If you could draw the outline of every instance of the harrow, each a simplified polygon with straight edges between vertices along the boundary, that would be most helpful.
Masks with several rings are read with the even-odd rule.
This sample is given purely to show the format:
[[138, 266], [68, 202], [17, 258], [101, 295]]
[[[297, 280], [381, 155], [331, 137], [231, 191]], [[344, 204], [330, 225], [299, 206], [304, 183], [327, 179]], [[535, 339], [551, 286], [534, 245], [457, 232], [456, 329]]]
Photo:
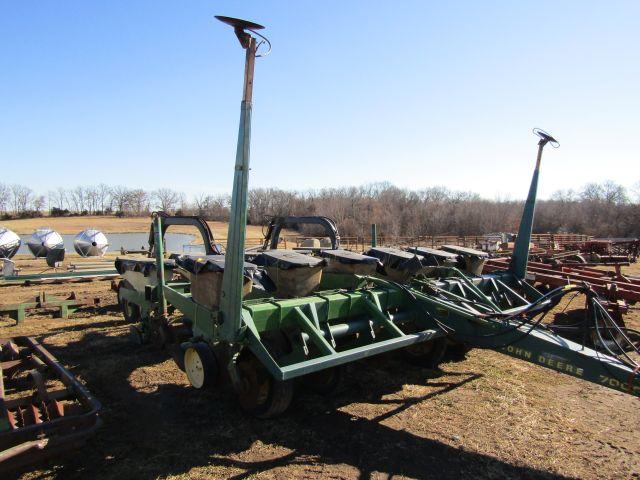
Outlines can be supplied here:
[[18, 468], [78, 447], [99, 427], [101, 421], [98, 415], [101, 405], [70, 372], [60, 365], [56, 358], [32, 337], [18, 337], [9, 339], [0, 339], [0, 473]]
[[[638, 350], [631, 331], [615, 323], [595, 292], [585, 284], [568, 284], [543, 294], [525, 280], [542, 152], [547, 143], [558, 147], [557, 141], [543, 130], [534, 130], [539, 139], [537, 160], [513, 255], [503, 268], [481, 275], [483, 256], [473, 251], [449, 250], [448, 254], [412, 248], [410, 252], [375, 246], [365, 254], [341, 250], [336, 230], [331, 247], [299, 251], [278, 249], [278, 241], [268, 240], [258, 251], [245, 251], [245, 242], [253, 81], [255, 60], [263, 46], [272, 48], [256, 23], [225, 17], [216, 17], [232, 27], [246, 54], [244, 85], [226, 253], [214, 241], [205, 222], [195, 217], [171, 217], [158, 212], [152, 218], [149, 258], [120, 258], [116, 264], [123, 277], [117, 296], [138, 340], [169, 348], [194, 388], [200, 389], [229, 382], [237, 393], [241, 408], [263, 419], [283, 412], [291, 402], [296, 378], [317, 391], [328, 391], [338, 382], [341, 366], [373, 355], [400, 350], [414, 363], [434, 369], [448, 349], [488, 348], [550, 369], [640, 397]], [[577, 327], [581, 338], [568, 338], [561, 329], [550, 326], [542, 320], [565, 295], [583, 293], [589, 298], [588, 314]], [[199, 228], [207, 255], [164, 255], [164, 234], [172, 224], [190, 224]], [[285, 221], [277, 221], [269, 228], [272, 235]]]

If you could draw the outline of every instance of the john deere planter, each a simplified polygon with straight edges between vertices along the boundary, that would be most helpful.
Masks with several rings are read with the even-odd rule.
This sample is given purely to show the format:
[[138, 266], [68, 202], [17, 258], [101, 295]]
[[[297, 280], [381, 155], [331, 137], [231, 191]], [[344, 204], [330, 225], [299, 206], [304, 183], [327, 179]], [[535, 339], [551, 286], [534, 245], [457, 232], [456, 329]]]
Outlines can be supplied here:
[[[119, 300], [139, 340], [170, 348], [195, 389], [217, 387], [226, 381], [233, 386], [243, 409], [261, 418], [280, 414], [291, 404], [294, 380], [303, 376], [306, 384], [324, 392], [337, 382], [339, 366], [382, 353], [401, 349], [412, 362], [431, 368], [437, 367], [449, 345], [486, 348], [640, 397], [640, 380], [636, 360], [637, 348], [626, 330], [613, 321], [595, 293], [586, 285], [569, 285], [543, 294], [526, 281], [525, 276], [542, 152], [547, 143], [557, 146], [555, 138], [537, 129], [539, 139], [536, 165], [510, 268], [481, 276], [484, 255], [475, 251], [412, 249], [406, 251], [374, 246], [365, 254], [340, 250], [336, 227], [330, 247], [297, 250], [278, 250], [278, 240], [266, 242], [262, 249], [245, 253], [245, 241], [254, 64], [264, 47], [271, 48], [267, 39], [258, 33], [262, 26], [234, 18], [216, 17], [232, 27], [246, 54], [243, 94], [226, 253], [216, 245], [205, 222], [197, 217], [171, 217], [161, 213], [153, 214], [149, 259], [119, 259], [118, 268], [125, 278], [119, 290]], [[543, 318], [563, 296], [573, 292], [583, 292], [589, 300], [588, 315], [581, 324], [584, 334], [580, 344], [562, 336], [562, 331], [543, 322]], [[197, 226], [207, 254], [197, 256], [164, 254], [164, 234], [174, 224]]]

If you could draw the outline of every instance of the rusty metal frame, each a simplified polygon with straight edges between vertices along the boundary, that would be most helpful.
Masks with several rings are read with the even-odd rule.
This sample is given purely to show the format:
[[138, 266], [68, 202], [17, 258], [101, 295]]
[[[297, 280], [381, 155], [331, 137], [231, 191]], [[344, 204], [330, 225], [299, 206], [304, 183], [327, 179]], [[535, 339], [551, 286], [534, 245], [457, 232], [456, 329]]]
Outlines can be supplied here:
[[[587, 267], [559, 265], [555, 266], [537, 262], [529, 262], [527, 270], [527, 280], [556, 287], [563, 286], [571, 283], [575, 284], [586, 283], [601, 296], [611, 301], [623, 300], [633, 303], [640, 301], [640, 284], [635, 279], [611, 277], [611, 272], [602, 271]], [[483, 272], [488, 273], [503, 270], [509, 262], [509, 258], [495, 258], [486, 262]]]
[[[77, 379], [49, 352], [33, 337], [0, 338], [0, 473], [23, 467], [80, 446], [94, 433], [101, 423], [98, 414], [102, 406]], [[55, 379], [62, 383], [65, 388], [53, 390], [46, 384]]]

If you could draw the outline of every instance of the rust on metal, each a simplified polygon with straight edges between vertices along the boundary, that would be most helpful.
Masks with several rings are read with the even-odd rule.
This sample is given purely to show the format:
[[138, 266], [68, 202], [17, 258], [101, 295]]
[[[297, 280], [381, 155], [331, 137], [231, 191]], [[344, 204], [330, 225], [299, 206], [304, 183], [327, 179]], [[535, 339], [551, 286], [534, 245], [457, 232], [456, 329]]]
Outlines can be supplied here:
[[[572, 283], [577, 284], [586, 283], [601, 296], [610, 301], [624, 300], [631, 303], [640, 302], [640, 279], [619, 275], [614, 272], [608, 272], [577, 264], [566, 265], [560, 264], [555, 265], [538, 262], [528, 262], [527, 275], [530, 281], [555, 287], [563, 286]], [[488, 273], [498, 270], [504, 270], [509, 262], [509, 258], [495, 258], [487, 261], [483, 272]]]
[[60, 364], [38, 341], [31, 337], [15, 337], [0, 340], [0, 473], [26, 466], [82, 445], [101, 423], [98, 413], [102, 406], [71, 373]]

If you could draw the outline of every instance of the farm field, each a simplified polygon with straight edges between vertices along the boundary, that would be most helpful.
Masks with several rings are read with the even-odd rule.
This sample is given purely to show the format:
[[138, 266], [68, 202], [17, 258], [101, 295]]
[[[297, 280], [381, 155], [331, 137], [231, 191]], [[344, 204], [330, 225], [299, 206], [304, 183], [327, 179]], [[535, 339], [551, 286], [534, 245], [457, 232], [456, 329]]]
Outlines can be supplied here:
[[[120, 218], [113, 216], [76, 216], [74, 217], [46, 217], [27, 219], [0, 221], [0, 227], [5, 227], [19, 234], [30, 234], [38, 227], [49, 227], [61, 234], [75, 234], [87, 228], [95, 228], [106, 233], [128, 233], [149, 232], [151, 217], [128, 217]], [[215, 238], [226, 238], [228, 224], [224, 222], [208, 222]], [[247, 237], [253, 238], [262, 237], [262, 226], [250, 225], [247, 228]], [[178, 233], [194, 233], [195, 229], [183, 226], [173, 226], [170, 231]]]
[[[20, 328], [5, 318], [0, 319], [1, 336], [34, 335], [101, 400], [103, 425], [84, 448], [18, 477], [22, 479], [111, 479], [308, 478], [375, 479], [402, 478], [561, 479], [640, 478], [640, 442], [637, 436], [640, 414], [635, 398], [488, 351], [472, 350], [464, 361], [448, 361], [437, 372], [407, 365], [398, 355], [382, 355], [350, 365], [339, 390], [327, 398], [299, 390], [291, 410], [276, 420], [258, 420], [242, 414], [230, 388], [200, 393], [189, 387], [185, 376], [165, 352], [132, 344], [109, 281], [46, 286], [51, 294], [74, 291], [101, 297], [102, 308], [84, 310], [63, 321], [45, 313], [28, 317]], [[35, 296], [44, 286], [18, 287], [1, 288], [2, 304], [23, 301]], [[639, 310], [630, 311], [626, 318], [637, 328], [640, 324]], [[637, 263], [626, 271], [639, 274]], [[26, 266], [34, 260], [18, 260]]]

